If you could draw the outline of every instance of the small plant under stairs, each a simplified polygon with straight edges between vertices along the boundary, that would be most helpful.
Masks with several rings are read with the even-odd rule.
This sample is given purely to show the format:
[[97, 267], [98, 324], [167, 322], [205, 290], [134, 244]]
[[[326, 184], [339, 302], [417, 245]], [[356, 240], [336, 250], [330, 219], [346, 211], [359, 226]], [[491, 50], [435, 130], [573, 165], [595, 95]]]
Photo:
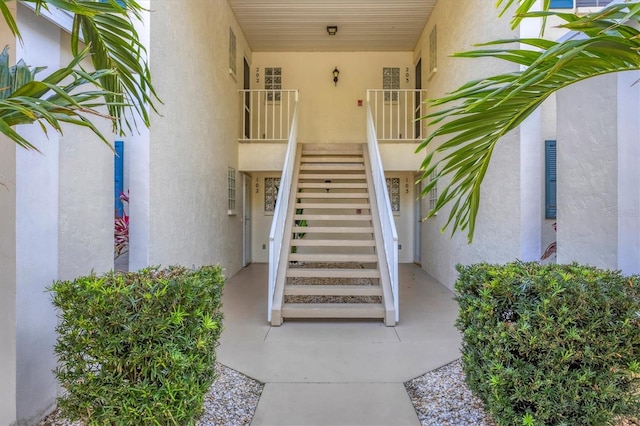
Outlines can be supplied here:
[[294, 171], [292, 191], [296, 194], [289, 213], [284, 246], [289, 253], [286, 265], [286, 272], [276, 287], [272, 324], [279, 325], [285, 318], [356, 318], [383, 319], [387, 325], [395, 325], [395, 318], [389, 281], [379, 268], [386, 265], [384, 257], [376, 247], [382, 247], [375, 203], [372, 199], [371, 175], [367, 157], [362, 145], [303, 145], [299, 146], [302, 151]]

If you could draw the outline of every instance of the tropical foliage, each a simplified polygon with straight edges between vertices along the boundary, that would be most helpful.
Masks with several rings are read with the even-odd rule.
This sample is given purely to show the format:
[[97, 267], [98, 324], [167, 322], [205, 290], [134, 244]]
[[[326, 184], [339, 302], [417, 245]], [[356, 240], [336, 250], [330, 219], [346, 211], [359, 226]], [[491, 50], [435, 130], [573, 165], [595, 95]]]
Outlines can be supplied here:
[[[530, 12], [535, 0], [520, 0], [511, 25], [515, 28], [524, 18], [557, 16], [563, 23], [562, 27], [575, 32], [575, 36], [562, 41], [552, 41], [541, 38], [524, 38], [494, 41], [480, 45], [481, 49], [455, 54], [459, 58], [492, 58], [510, 62], [523, 69], [469, 82], [444, 97], [427, 101], [432, 112], [424, 117], [435, 129], [416, 151], [429, 151], [420, 167], [423, 171], [421, 179], [427, 182], [421, 194], [425, 197], [436, 184], [442, 188], [435, 206], [427, 215], [432, 216], [449, 204], [451, 208], [445, 228], [451, 226], [451, 232], [466, 230], [469, 243], [473, 238], [480, 201], [480, 188], [487, 171], [493, 152], [503, 136], [515, 129], [552, 94], [564, 87], [586, 79], [615, 72], [640, 69], [640, 32], [636, 29], [640, 23], [640, 2], [629, 2], [614, 4], [596, 13], [580, 16], [575, 14], [548, 11], [549, 0], [544, 1], [543, 11]], [[516, 0], [497, 0], [502, 13], [508, 10]], [[514, 41], [524, 48], [512, 48]], [[435, 170], [435, 178], [429, 178]]]
[[[94, 125], [89, 117], [96, 116], [112, 120], [114, 132], [121, 134], [134, 129], [140, 119], [145, 126], [150, 126], [149, 109], [155, 110], [154, 102], [159, 101], [151, 82], [145, 47], [141, 44], [134, 22], [140, 20], [143, 9], [135, 0], [25, 0], [34, 6], [37, 14], [48, 8], [55, 7], [74, 14], [71, 38], [71, 50], [74, 57], [68, 65], [51, 73], [40, 81], [36, 78], [42, 67], [31, 69], [22, 60], [10, 68], [7, 48], [0, 58], [0, 132], [23, 148], [35, 149], [33, 144], [18, 134], [12, 127], [18, 124], [39, 123], [46, 135], [48, 125], [62, 134], [63, 122], [87, 127], [107, 143], [107, 139]], [[9, 0], [0, 0], [0, 11], [9, 29], [22, 42], [20, 30], [8, 6]], [[133, 110], [133, 114], [127, 114], [128, 109]]]
[[[122, 215], [119, 215], [117, 209], [115, 213], [114, 228], [114, 256], [116, 259], [128, 251], [129, 245], [129, 216], [126, 210], [122, 208]], [[119, 197], [121, 202], [128, 205], [129, 201], [128, 190], [127, 193], [122, 192]]]

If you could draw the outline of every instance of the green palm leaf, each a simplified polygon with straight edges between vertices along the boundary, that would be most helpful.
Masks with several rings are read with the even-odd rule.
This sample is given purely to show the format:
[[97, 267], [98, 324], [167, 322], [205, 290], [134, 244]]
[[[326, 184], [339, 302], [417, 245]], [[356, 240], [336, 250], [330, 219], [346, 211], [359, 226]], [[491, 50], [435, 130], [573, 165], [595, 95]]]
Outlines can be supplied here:
[[[35, 80], [38, 69], [31, 71], [23, 64], [8, 68], [8, 53], [6, 47], [0, 56], [0, 75], [3, 79], [0, 84], [4, 90], [0, 91], [0, 132], [23, 148], [37, 150], [33, 144], [20, 135], [12, 128], [16, 125], [38, 123], [45, 134], [47, 134], [47, 125], [62, 134], [62, 122], [89, 128], [108, 145], [108, 141], [88, 117], [93, 116], [109, 119], [113, 117], [100, 113], [97, 108], [110, 105], [105, 99], [112, 98], [114, 94], [100, 87], [100, 81], [115, 72], [111, 70], [99, 70], [92, 73], [74, 69], [80, 61], [89, 55], [88, 47], [84, 50], [65, 67], [56, 71], [42, 80]], [[83, 89], [90, 83], [91, 90]]]
[[[453, 202], [445, 228], [452, 226], [452, 234], [458, 230], [467, 230], [468, 241], [472, 242], [480, 200], [480, 186], [484, 178], [494, 150], [501, 137], [517, 127], [553, 93], [564, 87], [592, 77], [622, 71], [640, 69], [640, 33], [635, 28], [640, 22], [640, 3], [634, 2], [613, 5], [595, 14], [581, 17], [575, 15], [544, 12], [525, 14], [519, 17], [558, 15], [566, 21], [565, 27], [579, 32], [579, 36], [565, 42], [556, 42], [536, 38], [495, 41], [481, 45], [488, 48], [453, 55], [462, 58], [496, 58], [528, 67], [522, 71], [508, 73], [470, 82], [444, 97], [427, 101], [430, 108], [443, 108], [425, 116], [431, 126], [440, 124], [415, 151], [428, 150], [432, 151], [422, 163], [422, 180], [428, 180], [433, 170], [438, 172], [422, 192], [423, 197], [445, 176], [449, 179], [441, 192], [434, 208], [427, 215], [432, 216], [449, 203]], [[542, 50], [495, 48], [515, 42]], [[513, 1], [503, 0], [510, 5]]]
[[[80, 71], [76, 69], [75, 73], [84, 72], [84, 79], [91, 75], [96, 77], [97, 86], [104, 96], [102, 106], [106, 106], [113, 119], [113, 131], [122, 134], [127, 130], [131, 131], [137, 125], [136, 116], [141, 120], [146, 127], [150, 126], [149, 109], [156, 111], [155, 103], [160, 101], [152, 84], [145, 47], [140, 43], [139, 36], [135, 29], [134, 20], [140, 20], [143, 9], [136, 0], [23, 0], [34, 5], [37, 13], [43, 8], [56, 7], [74, 14], [74, 21], [72, 29], [72, 53], [79, 57], [84, 49], [83, 44], [89, 47], [91, 61], [94, 69], [101, 72]], [[20, 38], [19, 29], [7, 6], [8, 0], [0, 0], [0, 11], [13, 34]], [[133, 122], [124, 111], [134, 109]], [[101, 105], [98, 101], [92, 108], [92, 114], [99, 115], [95, 109]], [[80, 62], [75, 60], [77, 67], [81, 67]]]

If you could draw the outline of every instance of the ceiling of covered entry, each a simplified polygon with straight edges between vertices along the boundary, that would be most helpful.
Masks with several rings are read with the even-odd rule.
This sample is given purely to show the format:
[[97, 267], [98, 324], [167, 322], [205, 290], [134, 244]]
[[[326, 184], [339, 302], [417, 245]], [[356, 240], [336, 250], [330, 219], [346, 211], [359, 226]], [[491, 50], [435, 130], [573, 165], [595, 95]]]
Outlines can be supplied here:
[[[252, 50], [257, 52], [274, 51], [408, 51], [413, 49], [437, 0], [228, 0]], [[334, 36], [329, 36], [326, 29], [328, 25], [338, 25], [338, 33]]]

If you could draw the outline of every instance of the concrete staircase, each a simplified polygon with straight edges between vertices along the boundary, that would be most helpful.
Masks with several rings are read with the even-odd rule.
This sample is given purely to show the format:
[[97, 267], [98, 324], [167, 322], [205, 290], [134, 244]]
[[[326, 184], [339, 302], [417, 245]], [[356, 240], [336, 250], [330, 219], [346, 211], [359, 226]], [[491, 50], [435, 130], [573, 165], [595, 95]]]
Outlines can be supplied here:
[[388, 280], [381, 272], [380, 265], [387, 265], [376, 247], [381, 247], [376, 207], [372, 200], [371, 174], [367, 156], [362, 145], [303, 145], [301, 156], [294, 172], [295, 211], [289, 216], [291, 225], [287, 232], [289, 252], [283, 286], [276, 286], [276, 298], [282, 302], [273, 305], [272, 324], [277, 326], [286, 318], [358, 318], [383, 319], [387, 325], [395, 325], [392, 297]]

